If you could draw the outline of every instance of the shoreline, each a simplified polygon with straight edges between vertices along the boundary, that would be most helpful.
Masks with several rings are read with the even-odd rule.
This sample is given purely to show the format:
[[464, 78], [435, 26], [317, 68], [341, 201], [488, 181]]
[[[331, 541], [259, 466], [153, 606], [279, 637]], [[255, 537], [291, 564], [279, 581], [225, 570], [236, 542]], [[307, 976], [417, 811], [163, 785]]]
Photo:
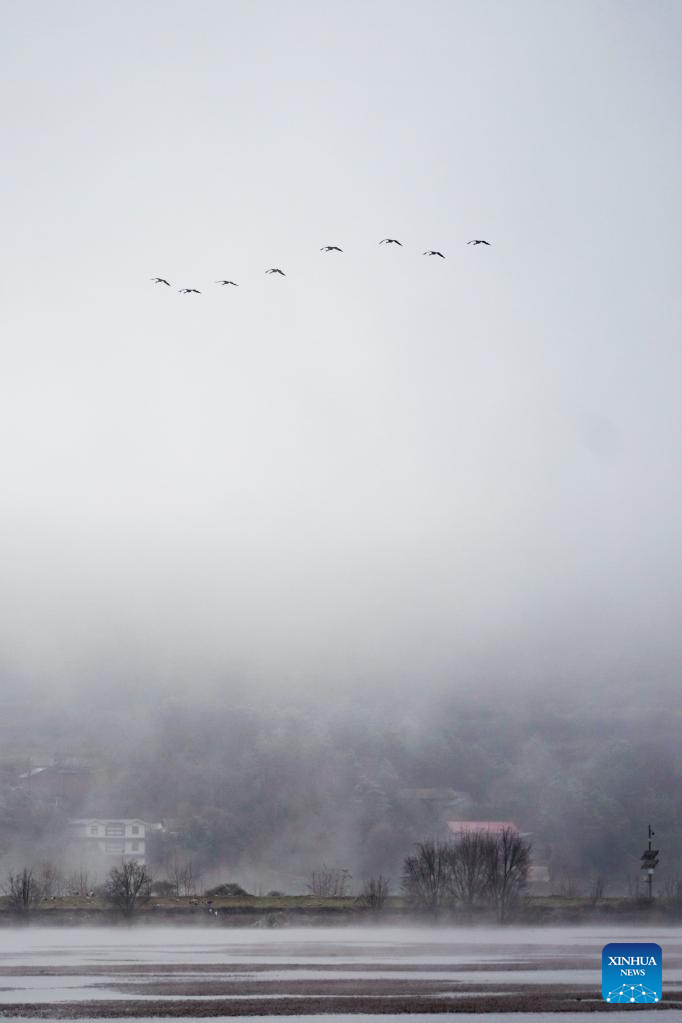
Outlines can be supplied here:
[[[500, 924], [489, 910], [470, 912], [443, 911], [437, 919], [420, 912], [411, 911], [402, 896], [389, 896], [383, 908], [378, 910], [366, 906], [353, 896], [323, 899], [313, 896], [250, 896], [219, 898], [181, 896], [177, 897], [154, 897], [137, 911], [132, 919], [124, 922], [137, 925], [263, 927], [346, 925], [412, 925], [423, 922], [431, 926], [498, 927], [502, 930], [508, 926], [575, 926], [595, 924], [654, 926], [679, 924], [682, 919], [682, 907], [677, 901], [659, 900], [648, 901], [617, 897], [598, 900], [556, 896], [525, 896], [506, 922]], [[0, 928], [26, 925], [87, 926], [112, 925], [121, 919], [120, 914], [99, 897], [67, 896], [42, 900], [27, 913], [14, 913], [0, 896]]]

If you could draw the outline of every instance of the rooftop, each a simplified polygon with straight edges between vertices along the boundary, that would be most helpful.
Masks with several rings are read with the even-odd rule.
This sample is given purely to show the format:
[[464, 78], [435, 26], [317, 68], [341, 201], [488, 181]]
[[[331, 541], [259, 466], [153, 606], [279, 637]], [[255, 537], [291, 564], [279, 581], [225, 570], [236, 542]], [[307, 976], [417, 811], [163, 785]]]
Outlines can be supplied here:
[[479, 832], [499, 834], [506, 830], [519, 834], [519, 829], [517, 825], [510, 821], [447, 821], [448, 829], [455, 834], [465, 834]]

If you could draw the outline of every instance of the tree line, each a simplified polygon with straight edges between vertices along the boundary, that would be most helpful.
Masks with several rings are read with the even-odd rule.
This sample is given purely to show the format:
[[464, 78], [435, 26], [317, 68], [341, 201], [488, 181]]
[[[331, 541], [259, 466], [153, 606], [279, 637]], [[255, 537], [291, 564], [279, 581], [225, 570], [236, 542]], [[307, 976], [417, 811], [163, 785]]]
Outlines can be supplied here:
[[413, 907], [426, 911], [436, 919], [444, 910], [471, 913], [483, 908], [494, 909], [499, 922], [504, 922], [527, 884], [531, 850], [531, 845], [510, 827], [494, 834], [477, 831], [462, 834], [456, 841], [446, 842], [434, 840], [418, 843], [414, 854], [405, 858], [403, 870], [402, 885], [408, 901]]
[[[436, 920], [445, 910], [472, 913], [482, 908], [494, 908], [499, 922], [503, 923], [526, 884], [532, 847], [515, 830], [508, 828], [496, 834], [481, 832], [466, 833], [452, 841], [427, 840], [416, 844], [415, 853], [404, 858], [402, 886], [407, 908], [428, 914]], [[150, 900], [154, 886], [153, 876], [146, 866], [131, 860], [123, 860], [120, 865], [112, 867], [98, 893], [128, 921]], [[46, 886], [32, 870], [26, 867], [18, 872], [10, 872], [3, 887], [7, 906], [12, 913], [25, 919], [46, 895]], [[347, 898], [351, 893], [351, 874], [346, 868], [331, 868], [324, 865], [312, 872], [307, 891], [314, 896], [328, 898]], [[390, 891], [390, 881], [382, 875], [366, 880], [356, 900], [358, 905], [373, 911], [382, 911]], [[236, 885], [222, 885], [206, 894], [223, 894], [222, 889], [238, 889], [239, 894], [248, 894]], [[161, 880], [156, 887], [166, 886], [179, 892], [180, 886]]]
[[[99, 892], [110, 905], [127, 919], [131, 919], [151, 898], [153, 878], [146, 866], [133, 861], [123, 861], [120, 865], [111, 868]], [[1, 889], [4, 895], [6, 904], [10, 912], [21, 919], [28, 920], [32, 912], [43, 899], [54, 897], [47, 894], [49, 890], [41, 876], [35, 873], [32, 868], [24, 867], [21, 871], [9, 872]], [[92, 890], [89, 895], [96, 894]]]

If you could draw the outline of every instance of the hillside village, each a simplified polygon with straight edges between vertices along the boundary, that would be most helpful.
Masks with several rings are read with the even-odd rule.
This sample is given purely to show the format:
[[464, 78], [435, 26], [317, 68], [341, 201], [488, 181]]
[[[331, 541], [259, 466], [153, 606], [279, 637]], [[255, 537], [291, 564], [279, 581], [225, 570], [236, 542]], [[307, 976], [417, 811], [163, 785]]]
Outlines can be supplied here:
[[[112, 868], [122, 861], [133, 861], [150, 869], [156, 877], [178, 872], [178, 856], [189, 862], [188, 852], [183, 846], [182, 824], [174, 820], [147, 821], [142, 818], [71, 816], [91, 803], [90, 796], [98, 770], [84, 760], [55, 758], [52, 762], [19, 771], [6, 761], [2, 772], [3, 800], [23, 804], [24, 811], [35, 823], [43, 812], [54, 828], [45, 845], [44, 860], [54, 868], [52, 887], [57, 894], [80, 894], [102, 883]], [[480, 821], [454, 817], [471, 810], [472, 800], [468, 793], [449, 788], [404, 788], [397, 794], [411, 819], [414, 835], [453, 841], [458, 835], [476, 832], [495, 834], [505, 829], [521, 833], [513, 821]], [[529, 871], [527, 891], [531, 894], [549, 894], [552, 888], [548, 865], [534, 862]], [[200, 850], [194, 850], [194, 877], [185, 894], [195, 894], [200, 887], [202, 874], [208, 865]], [[308, 877], [291, 877], [295, 891], [305, 891]]]
[[[351, 710], [311, 724], [298, 706], [272, 706], [267, 714], [251, 708], [169, 701], [156, 708], [146, 707], [132, 723], [124, 724], [125, 708], [105, 707], [107, 729], [100, 727], [101, 714], [83, 729], [78, 718], [64, 718], [59, 708], [8, 707], [0, 722], [0, 873], [26, 863], [51, 865], [69, 889], [93, 887], [116, 859], [132, 857], [148, 865], [158, 880], [190, 869], [194, 891], [230, 880], [250, 891], [306, 892], [312, 872], [326, 864], [347, 871], [356, 891], [366, 878], [384, 875], [399, 892], [404, 859], [419, 842], [431, 837], [446, 841], [471, 828], [485, 831], [507, 825], [525, 837], [532, 847], [530, 890], [561, 895], [588, 895], [594, 891], [633, 897], [643, 890], [639, 864], [644, 830], [631, 787], [651, 785], [641, 768], [625, 775], [618, 750], [627, 748], [629, 723], [622, 721], [617, 741], [593, 744], [594, 720], [560, 718], [553, 709], [536, 708], [536, 736], [522, 741], [513, 715], [480, 707], [473, 697], [449, 711], [444, 703], [440, 720], [385, 714], [383, 727]], [[648, 807], [666, 846], [655, 882], [672, 888], [678, 876], [676, 815], [669, 787]], [[671, 718], [660, 726], [651, 770], [678, 772], [675, 723]], [[27, 748], [16, 740], [29, 717], [32, 742]], [[548, 755], [550, 745], [564, 752]]]
[[[92, 792], [97, 783], [97, 767], [79, 758], [56, 758], [52, 761], [20, 771], [6, 761], [2, 773], [2, 796], [5, 804], [13, 801], [33, 823], [36, 833], [40, 834], [40, 817], [43, 813], [52, 830], [45, 837], [44, 860], [54, 867], [53, 886], [63, 893], [79, 894], [102, 883], [113, 866], [123, 861], [132, 861], [148, 867], [158, 877], [178, 870], [178, 856], [188, 863], [191, 855], [184, 845], [181, 822], [171, 819], [151, 821], [138, 817], [106, 816], [73, 816], [85, 807], [92, 808]], [[454, 840], [458, 835], [471, 832], [498, 833], [505, 828], [521, 833], [515, 822], [474, 821], [456, 816], [469, 812], [473, 801], [468, 793], [441, 786], [437, 788], [403, 788], [397, 794], [411, 825], [415, 838], [433, 837], [442, 841]], [[528, 891], [540, 894], [550, 893], [550, 879], [547, 865], [534, 863], [530, 871]], [[199, 887], [201, 874], [212, 866], [199, 849], [193, 849], [195, 882], [191, 894]], [[295, 891], [304, 891], [309, 878], [303, 873], [298, 877], [291, 877]]]

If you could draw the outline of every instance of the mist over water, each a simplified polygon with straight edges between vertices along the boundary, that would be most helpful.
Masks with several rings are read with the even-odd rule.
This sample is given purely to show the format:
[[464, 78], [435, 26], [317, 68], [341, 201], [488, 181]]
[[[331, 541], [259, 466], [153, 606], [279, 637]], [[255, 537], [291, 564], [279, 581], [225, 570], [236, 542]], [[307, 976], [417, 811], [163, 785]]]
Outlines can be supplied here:
[[[601, 994], [600, 950], [607, 941], [649, 940], [659, 942], [666, 951], [665, 983], [670, 991], [682, 978], [679, 929], [625, 930], [617, 928], [465, 929], [408, 927], [294, 928], [279, 932], [223, 928], [50, 929], [0, 930], [1, 1005], [17, 1005], [71, 1005], [78, 1017], [78, 1004], [117, 1001], [129, 1013], [133, 1000], [141, 1016], [155, 1003], [181, 998], [211, 1013], [205, 1002], [257, 999], [265, 1016], [269, 1005], [295, 992], [298, 998], [335, 997], [353, 990], [355, 999], [366, 999], [364, 1012], [373, 1011], [368, 996], [385, 996], [401, 987], [403, 998], [450, 998], [454, 1012], [462, 1001], [514, 992], [561, 989], [566, 999], [580, 998], [597, 1009]], [[533, 1012], [534, 1019], [553, 1015]], [[355, 1018], [333, 1013], [332, 1019]]]

